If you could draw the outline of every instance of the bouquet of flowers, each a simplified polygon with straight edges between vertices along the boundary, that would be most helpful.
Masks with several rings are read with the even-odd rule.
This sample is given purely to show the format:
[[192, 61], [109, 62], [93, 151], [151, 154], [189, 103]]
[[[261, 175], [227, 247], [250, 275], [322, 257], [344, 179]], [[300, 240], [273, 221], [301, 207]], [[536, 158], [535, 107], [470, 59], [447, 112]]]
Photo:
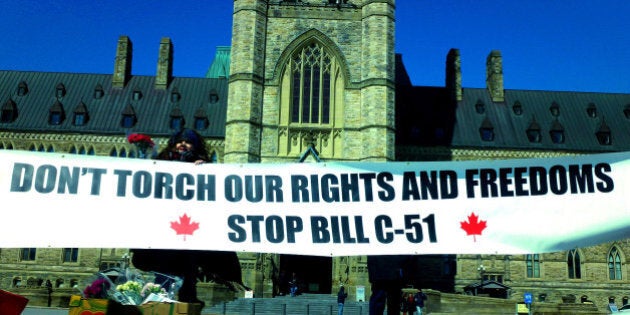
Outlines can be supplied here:
[[127, 136], [127, 141], [131, 144], [135, 145], [138, 150], [140, 158], [146, 158], [148, 150], [153, 148], [155, 144], [151, 138], [151, 137], [145, 134], [136, 133], [132, 133]]
[[174, 298], [182, 284], [182, 280], [177, 277], [156, 273], [142, 274], [136, 270], [127, 269], [118, 273], [120, 274], [113, 279], [101, 273], [97, 274], [96, 279], [91, 282], [83, 291], [83, 297], [88, 298], [102, 298], [114, 300], [124, 305], [140, 305], [150, 301], [162, 302], [163, 301], [173, 301]]

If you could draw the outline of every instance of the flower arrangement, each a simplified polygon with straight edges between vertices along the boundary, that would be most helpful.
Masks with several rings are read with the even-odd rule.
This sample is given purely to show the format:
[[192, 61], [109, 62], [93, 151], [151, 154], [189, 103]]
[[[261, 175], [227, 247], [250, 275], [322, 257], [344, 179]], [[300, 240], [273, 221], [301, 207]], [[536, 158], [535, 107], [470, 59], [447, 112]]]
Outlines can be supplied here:
[[132, 144], [134, 144], [140, 146], [153, 147], [154, 143], [150, 136], [149, 136], [145, 134], [136, 133], [132, 133], [127, 136], [127, 141]]
[[[100, 273], [97, 274], [97, 278], [90, 283], [82, 292], [84, 298], [98, 298], [114, 300], [125, 305], [140, 305], [150, 301], [172, 301], [177, 292], [181, 286], [182, 282], [180, 278], [162, 274], [154, 273], [141, 273], [136, 270], [129, 269], [119, 271], [118, 275], [112, 278]], [[163, 283], [158, 282], [163, 279]]]
[[110, 287], [110, 281], [105, 278], [99, 277], [84, 289], [83, 293], [84, 297], [89, 298], [95, 298], [104, 299], [108, 298], [108, 291]]
[[127, 141], [134, 145], [138, 148], [139, 156], [141, 158], [145, 158], [149, 149], [154, 147], [155, 144], [151, 138], [151, 137], [145, 134], [137, 133], [132, 133], [127, 136]]

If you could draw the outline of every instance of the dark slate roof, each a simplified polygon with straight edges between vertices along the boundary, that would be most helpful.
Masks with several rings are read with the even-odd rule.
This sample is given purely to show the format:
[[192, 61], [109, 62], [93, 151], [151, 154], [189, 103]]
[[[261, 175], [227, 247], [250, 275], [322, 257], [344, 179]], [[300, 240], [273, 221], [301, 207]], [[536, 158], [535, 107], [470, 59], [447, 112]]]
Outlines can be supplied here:
[[[10, 123], [0, 123], [0, 131], [13, 130], [23, 132], [43, 132], [111, 134], [145, 133], [154, 136], [169, 136], [174, 132], [169, 125], [171, 113], [179, 111], [183, 115], [186, 127], [192, 128], [195, 115], [199, 116], [205, 112], [209, 121], [208, 129], [198, 130], [204, 137], [223, 138], [225, 134], [225, 123], [227, 103], [227, 79], [210, 78], [173, 78], [167, 90], [154, 89], [154, 76], [132, 76], [124, 88], [112, 88], [112, 75], [92, 74], [4, 71], [0, 71], [0, 103], [3, 107], [9, 100], [15, 102], [18, 113], [17, 119]], [[48, 124], [48, 115], [53, 106], [62, 106], [66, 119], [59, 125]], [[136, 115], [137, 122], [133, 128], [121, 128], [121, 120], [123, 111], [132, 109]], [[87, 111], [90, 120], [83, 126], [73, 126], [72, 119], [74, 111]], [[28, 92], [25, 96], [19, 96], [17, 90], [21, 82], [27, 83]], [[56, 87], [61, 83], [67, 92], [60, 98], [56, 98]], [[96, 87], [101, 87], [104, 93], [103, 98], [95, 99], [94, 94]], [[181, 99], [175, 103], [170, 100], [172, 91], [181, 94]], [[140, 91], [142, 97], [138, 100], [131, 99], [135, 91]], [[216, 102], [210, 102], [212, 93], [219, 97]]]
[[[559, 150], [597, 152], [630, 150], [630, 120], [624, 114], [624, 110], [630, 106], [630, 94], [520, 90], [505, 90], [505, 101], [498, 103], [492, 102], [488, 90], [481, 88], [464, 88], [462, 101], [456, 103], [449, 100], [447, 89], [438, 87], [415, 87], [401, 90], [402, 95], [397, 106], [400, 119], [398, 143], [402, 145], [447, 145], [455, 147], [475, 147], [482, 148]], [[529, 142], [526, 132], [532, 123], [539, 124], [542, 138], [539, 143]], [[565, 137], [564, 143], [553, 143], [549, 133], [554, 126], [563, 128]], [[491, 141], [483, 141], [480, 135], [480, 128], [484, 123], [493, 127], [495, 138]], [[609, 145], [601, 145], [596, 136], [598, 130], [609, 130], [613, 142]], [[558, 106], [559, 116], [553, 116], [550, 109], [554, 103]], [[522, 114], [516, 114], [513, 107], [517, 103], [521, 104]], [[595, 108], [597, 116], [591, 117], [587, 112], [588, 107]], [[484, 110], [481, 114], [476, 109], [476, 103], [483, 104]]]

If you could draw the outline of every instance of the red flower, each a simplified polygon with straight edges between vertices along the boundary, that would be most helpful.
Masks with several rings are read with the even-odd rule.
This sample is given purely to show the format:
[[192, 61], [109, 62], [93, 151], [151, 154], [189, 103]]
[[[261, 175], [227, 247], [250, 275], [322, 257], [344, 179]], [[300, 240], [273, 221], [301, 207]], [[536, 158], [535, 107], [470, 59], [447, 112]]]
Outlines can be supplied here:
[[141, 146], [153, 147], [154, 146], [154, 142], [152, 140], [148, 135], [136, 133], [133, 133], [128, 135], [127, 139], [129, 143], [134, 144]]

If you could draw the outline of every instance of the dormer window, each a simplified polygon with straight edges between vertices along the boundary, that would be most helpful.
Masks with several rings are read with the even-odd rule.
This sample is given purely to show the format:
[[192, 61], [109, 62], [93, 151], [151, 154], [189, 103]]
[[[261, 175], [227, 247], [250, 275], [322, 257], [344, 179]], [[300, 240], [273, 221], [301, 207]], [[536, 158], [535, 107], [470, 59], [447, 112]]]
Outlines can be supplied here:
[[479, 99], [475, 105], [475, 109], [478, 114], [483, 114], [485, 111], [485, 104], [480, 100]]
[[56, 94], [55, 94], [57, 98], [62, 98], [66, 95], [66, 91], [65, 86], [61, 83], [59, 83], [56, 87]]
[[596, 136], [600, 145], [611, 145], [612, 143], [611, 134], [611, 130], [604, 120], [602, 120], [602, 124], [601, 124], [599, 129], [596, 133]]
[[178, 108], [176, 107], [175, 109], [174, 107], [170, 114], [170, 128], [176, 130], [180, 130], [184, 127], [185, 123], [185, 122], [182, 111]]
[[88, 120], [88, 114], [86, 105], [82, 102], [80, 102], [75, 109], [73, 113], [73, 119], [72, 121], [74, 126], [82, 126], [86, 124]]
[[27, 94], [28, 92], [28, 88], [27, 84], [23, 81], [21, 81], [18, 85], [17, 91], [17, 95], [19, 96], [23, 96]]
[[541, 142], [542, 137], [541, 134], [541, 129], [539, 125], [535, 120], [534, 118], [533, 118], [526, 132], [529, 142], [533, 143], [537, 143]]
[[176, 103], [180, 101], [181, 97], [181, 95], [175, 87], [171, 93], [170, 97], [170, 101], [173, 103]]
[[96, 86], [94, 90], [94, 94], [93, 95], [94, 99], [101, 99], [104, 95], [104, 91], [101, 85], [100, 84]]
[[210, 91], [209, 96], [209, 102], [212, 103], [217, 103], [219, 101], [219, 97], [218, 93], [216, 89], [214, 89]]
[[133, 108], [131, 105], [128, 105], [123, 111], [121, 115], [122, 115], [121, 122], [121, 127], [124, 128], [130, 128], [134, 127], [137, 122], [137, 117]]
[[10, 123], [14, 121], [17, 117], [18, 112], [17, 111], [17, 106], [15, 102], [11, 99], [8, 99], [2, 107], [0, 117], [0, 123]]
[[518, 101], [517, 101], [513, 104], [512, 109], [514, 114], [518, 116], [522, 115], [523, 111], [523, 109], [521, 103]]
[[552, 116], [557, 117], [559, 116], [560, 112], [559, 104], [555, 102], [553, 102], [549, 109]]
[[139, 90], [134, 90], [132, 94], [132, 100], [135, 101], [139, 101], [142, 97], [142, 92]]
[[209, 123], [209, 121], [207, 117], [207, 115], [204, 109], [200, 107], [201, 108], [198, 108], [194, 115], [194, 129], [199, 130], [204, 130], [208, 127]]
[[550, 136], [553, 143], [560, 144], [565, 142], [565, 138], [564, 129], [562, 125], [560, 124], [558, 120], [557, 120], [552, 124], [552, 128], [550, 130]]
[[65, 118], [65, 114], [62, 103], [58, 101], [56, 101], [51, 108], [50, 107], [49, 114], [48, 123], [51, 125], [60, 125], [63, 121]]
[[592, 118], [598, 117], [597, 116], [597, 109], [594, 103], [589, 103], [586, 110], [588, 116]]
[[623, 112], [624, 112], [624, 117], [625, 115], [626, 119], [630, 119], [630, 104], [627, 104], [625, 108]]
[[493, 141], [494, 139], [494, 130], [493, 126], [487, 117], [483, 122], [479, 130], [482, 141]]

